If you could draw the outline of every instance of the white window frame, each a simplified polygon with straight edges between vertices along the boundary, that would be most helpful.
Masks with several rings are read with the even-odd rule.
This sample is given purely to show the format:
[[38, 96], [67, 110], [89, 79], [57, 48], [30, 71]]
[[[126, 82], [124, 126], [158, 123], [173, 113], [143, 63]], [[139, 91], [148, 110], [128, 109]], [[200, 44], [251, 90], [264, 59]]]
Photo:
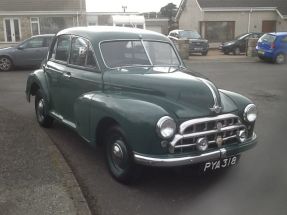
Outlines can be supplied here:
[[[12, 31], [15, 35], [14, 29], [15, 30], [14, 25], [14, 21], [11, 25], [11, 20], [17, 19], [19, 24], [19, 33], [20, 41], [17, 42], [20, 42], [22, 37], [21, 32], [21, 25], [20, 18], [16, 17], [3, 17], [3, 23], [4, 35], [5, 43], [16, 43], [16, 41], [13, 41], [13, 38], [11, 42], [8, 42], [7, 35], [6, 25], [5, 20], [9, 20], [10, 22], [11, 27]], [[12, 24], [13, 25], [13, 28], [13, 29], [12, 29]]]
[[[40, 26], [39, 17], [30, 17], [30, 21], [31, 33], [32, 37], [34, 34], [33, 33], [32, 24], [37, 24], [38, 26], [38, 35], [41, 34], [40, 30]], [[32, 19], [38, 19], [35, 21], [33, 20], [32, 22]]]

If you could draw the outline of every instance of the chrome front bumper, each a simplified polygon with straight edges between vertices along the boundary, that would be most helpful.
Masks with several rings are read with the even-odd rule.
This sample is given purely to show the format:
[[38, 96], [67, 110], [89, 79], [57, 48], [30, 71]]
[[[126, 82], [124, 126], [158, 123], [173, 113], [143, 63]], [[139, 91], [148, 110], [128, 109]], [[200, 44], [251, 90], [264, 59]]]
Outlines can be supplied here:
[[159, 158], [149, 156], [136, 153], [134, 153], [134, 158], [135, 162], [139, 164], [148, 166], [167, 167], [182, 166], [187, 165], [191, 165], [199, 163], [208, 162], [206, 161], [216, 160], [228, 157], [233, 155], [238, 154], [251, 148], [255, 146], [257, 142], [257, 138], [255, 133], [254, 133], [252, 138], [250, 139], [246, 142], [235, 147], [229, 147], [223, 148], [210, 152], [195, 156], [173, 157], [171, 154], [169, 157]]

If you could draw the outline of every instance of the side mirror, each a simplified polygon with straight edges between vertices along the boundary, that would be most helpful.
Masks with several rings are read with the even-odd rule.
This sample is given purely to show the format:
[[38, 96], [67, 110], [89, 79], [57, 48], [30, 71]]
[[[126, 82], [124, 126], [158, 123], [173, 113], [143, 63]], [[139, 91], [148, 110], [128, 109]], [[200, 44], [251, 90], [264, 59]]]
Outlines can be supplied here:
[[17, 49], [22, 50], [25, 48], [23, 45], [19, 45], [17, 48]]

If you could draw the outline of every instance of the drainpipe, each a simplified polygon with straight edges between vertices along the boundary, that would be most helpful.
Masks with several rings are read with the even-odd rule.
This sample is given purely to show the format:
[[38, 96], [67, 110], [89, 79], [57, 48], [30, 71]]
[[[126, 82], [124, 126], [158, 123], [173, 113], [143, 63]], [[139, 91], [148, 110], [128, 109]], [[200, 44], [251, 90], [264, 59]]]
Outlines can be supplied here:
[[251, 22], [251, 15], [253, 11], [252, 7], [249, 12], [249, 16], [248, 25], [248, 34], [250, 32]]
[[79, 14], [77, 10], [77, 26], [79, 26]]

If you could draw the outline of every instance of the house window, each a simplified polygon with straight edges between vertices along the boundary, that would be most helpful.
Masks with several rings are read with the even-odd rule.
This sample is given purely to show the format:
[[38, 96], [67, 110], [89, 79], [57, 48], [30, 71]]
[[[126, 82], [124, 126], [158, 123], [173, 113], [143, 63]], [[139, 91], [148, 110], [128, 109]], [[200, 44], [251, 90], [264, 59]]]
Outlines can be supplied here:
[[40, 34], [39, 18], [37, 17], [32, 17], [31, 19], [30, 17], [31, 29], [31, 33], [32, 35], [36, 35]]
[[235, 22], [233, 21], [207, 21], [200, 24], [204, 26], [204, 29], [203, 27], [205, 38], [209, 40], [209, 42], [223, 42], [228, 41], [234, 39], [235, 26]]

